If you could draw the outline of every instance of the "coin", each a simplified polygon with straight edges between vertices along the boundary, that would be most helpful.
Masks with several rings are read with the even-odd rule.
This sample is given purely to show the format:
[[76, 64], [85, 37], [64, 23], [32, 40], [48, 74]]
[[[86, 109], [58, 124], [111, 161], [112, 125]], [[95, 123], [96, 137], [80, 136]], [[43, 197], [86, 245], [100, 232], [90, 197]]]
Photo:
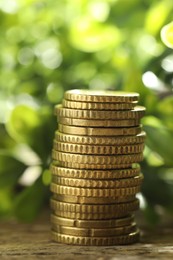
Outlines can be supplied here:
[[72, 90], [66, 91], [64, 97], [67, 100], [77, 101], [84, 102], [101, 102], [120, 103], [124, 103], [137, 102], [139, 98], [139, 94], [137, 93], [130, 92], [116, 91], [103, 91], [85, 90], [74, 89]]
[[131, 213], [132, 213], [132, 211], [122, 210], [120, 211], [113, 212], [107, 213], [84, 213], [78, 212], [80, 213], [75, 212], [63, 211], [53, 211], [54, 214], [61, 217], [72, 219], [90, 220], [105, 220], [115, 218], [121, 218], [126, 216]]
[[66, 134], [56, 131], [55, 134], [55, 139], [60, 142], [72, 143], [81, 144], [86, 145], [84, 144], [97, 145], [128, 145], [142, 143], [145, 141], [146, 137], [146, 133], [143, 131], [140, 133], [136, 135], [132, 136], [113, 136], [115, 137], [109, 136], [110, 137], [104, 136], [84, 136], [76, 135], [74, 132], [74, 135], [68, 134], [66, 132]]
[[68, 227], [55, 224], [56, 223], [52, 223], [52, 230], [53, 230], [61, 234], [76, 236], [87, 237], [103, 237], [107, 236], [108, 233], [110, 237], [111, 236], [115, 236], [124, 235], [137, 231], [136, 223], [131, 223], [130, 225], [121, 227], [107, 228], [106, 229], [102, 228], [101, 229], [91, 228], [86, 229], [86, 228]]
[[114, 154], [112, 155], [119, 154], [126, 154], [141, 153], [144, 149], [144, 145], [143, 143], [139, 144], [129, 145], [117, 146], [113, 145], [115, 146], [108, 145], [110, 146], [98, 145], [89, 145], [75, 144], [60, 142], [56, 142], [58, 141], [54, 140], [53, 148], [58, 151], [69, 153], [89, 154], [94, 154], [98, 155], [100, 154], [105, 155], [109, 154], [108, 155]]
[[77, 245], [92, 246], [104, 246], [119, 245], [123, 245], [132, 244], [139, 241], [139, 231], [138, 231], [125, 235], [110, 237], [87, 237], [71, 236], [57, 233], [57, 232], [52, 231], [52, 239], [57, 242], [62, 243]]
[[134, 217], [133, 215], [129, 215], [125, 217], [117, 219], [99, 220], [89, 220], [71, 219], [67, 218], [59, 217], [53, 214], [51, 214], [51, 222], [55, 224], [55, 225], [59, 225], [71, 227], [86, 228], [105, 228], [120, 227], [124, 226], [129, 225], [133, 222], [134, 222]]
[[64, 202], [72, 203], [85, 204], [113, 204], [127, 202], [133, 201], [137, 198], [133, 195], [133, 196], [115, 197], [91, 197], [73, 196], [69, 195], [53, 194], [53, 198], [56, 200]]
[[108, 120], [106, 119], [113, 120], [133, 119], [138, 119], [142, 118], [145, 114], [145, 107], [139, 106], [135, 106], [134, 109], [130, 110], [125, 110], [127, 111], [122, 110], [118, 111], [114, 110], [115, 111], [91, 110], [83, 110], [75, 109], [63, 108], [62, 105], [57, 105], [55, 108], [55, 113], [58, 117], [71, 118], [85, 119], [89, 119]]
[[65, 125], [59, 124], [59, 131], [63, 133], [69, 134], [93, 136], [113, 136], [136, 135], [141, 133], [142, 129], [142, 125], [136, 127], [112, 128], [102, 128], [94, 127], [96, 128], [88, 127], [78, 127]]
[[56, 162], [54, 161], [51, 165], [50, 169], [52, 173], [52, 174], [56, 175], [60, 177], [73, 178], [95, 179], [113, 179], [113, 178], [117, 179], [128, 178], [137, 176], [140, 172], [140, 166], [138, 165], [135, 166], [137, 167], [117, 170], [85, 170], [68, 168], [60, 167], [60, 165]]
[[140, 200], [136, 199], [133, 201], [124, 203], [114, 204], [108, 204], [110, 205], [102, 204], [98, 205], [88, 204], [82, 204], [70, 203], [58, 201], [54, 199], [51, 199], [50, 204], [52, 210], [57, 211], [69, 212], [94, 214], [103, 213], [107, 214], [112, 213], [114, 214], [116, 212], [130, 212], [139, 209], [139, 201]]
[[71, 126], [75, 126], [92, 127], [125, 127], [138, 126], [140, 125], [140, 121], [139, 119], [123, 120], [97, 120], [81, 119], [71, 118], [57, 117], [59, 123], [62, 124]]
[[133, 109], [136, 104], [135, 102], [129, 103], [115, 103], [107, 102], [109, 103], [101, 102], [102, 103], [90, 102], [91, 103], [87, 102], [72, 101], [66, 100], [64, 99], [62, 102], [63, 107], [68, 108], [77, 109], [102, 110], [128, 110]]
[[86, 164], [84, 163], [91, 164], [100, 164], [100, 165], [104, 164], [105, 165], [110, 164], [114, 165], [113, 164], [117, 165], [138, 162], [142, 161], [143, 157], [143, 153], [134, 154], [122, 155], [115, 155], [117, 156], [111, 155], [113, 156], [105, 155], [89, 155], [81, 154], [65, 153], [54, 150], [52, 152], [52, 158], [55, 160], [66, 162], [80, 163]]
[[57, 194], [68, 195], [86, 197], [116, 197], [121, 196], [119, 197], [127, 196], [131, 196], [136, 194], [136, 193], [140, 191], [140, 186], [129, 187], [125, 188], [104, 189], [92, 188], [86, 188], [72, 187], [64, 186], [52, 183], [51, 182], [50, 188], [52, 192]]
[[111, 170], [115, 169], [113, 170], [121, 169], [132, 168], [133, 164], [132, 163], [124, 164], [125, 163], [121, 164], [115, 164], [117, 165], [113, 164], [114, 165], [108, 164], [93, 164], [83, 163], [85, 164], [79, 163], [67, 162], [63, 161], [59, 161], [60, 165], [63, 167], [65, 167], [77, 169], [82, 169], [82, 170], [84, 169], [95, 170], [99, 169], [97, 170]]
[[137, 186], [141, 184], [143, 179], [143, 175], [141, 174], [140, 174], [137, 176], [126, 179], [112, 180], [101, 180], [81, 179], [69, 178], [59, 177], [55, 175], [52, 176], [52, 181], [53, 183], [65, 186], [88, 188], [115, 188], [128, 187]]

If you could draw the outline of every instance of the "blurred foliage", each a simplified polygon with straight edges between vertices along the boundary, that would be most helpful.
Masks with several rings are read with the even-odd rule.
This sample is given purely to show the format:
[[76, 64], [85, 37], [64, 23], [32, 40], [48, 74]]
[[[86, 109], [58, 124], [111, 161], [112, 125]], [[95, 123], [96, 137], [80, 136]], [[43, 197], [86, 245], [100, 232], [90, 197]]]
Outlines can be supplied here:
[[61, 102], [65, 89], [82, 88], [135, 91], [141, 93], [140, 104], [146, 106], [147, 112], [143, 120], [144, 128], [148, 136], [146, 143], [145, 158], [142, 164], [142, 170], [145, 176], [142, 192], [145, 202], [144, 212], [150, 223], [158, 221], [160, 212], [166, 212], [173, 213], [173, 99], [172, 91], [173, 79], [173, 57], [172, 50], [168, 48], [161, 42], [160, 35], [161, 28], [173, 20], [173, 2], [169, 0], [158, 1], [154, 0], [72, 0], [57, 1], [19, 0], [0, 0], [0, 71], [0, 209], [0, 217], [7, 217], [14, 216], [21, 220], [32, 221], [44, 205], [48, 204], [50, 176], [49, 168], [52, 143], [56, 126], [56, 120], [53, 115], [53, 109], [54, 105]]

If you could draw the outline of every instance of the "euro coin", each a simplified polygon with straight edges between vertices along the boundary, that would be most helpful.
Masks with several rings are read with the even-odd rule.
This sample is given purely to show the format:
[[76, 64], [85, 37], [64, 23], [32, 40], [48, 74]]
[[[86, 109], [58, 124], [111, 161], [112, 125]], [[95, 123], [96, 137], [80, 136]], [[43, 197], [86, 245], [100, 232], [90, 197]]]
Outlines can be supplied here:
[[125, 203], [113, 204], [106, 205], [105, 203], [104, 205], [82, 204], [70, 203], [58, 201], [54, 199], [51, 199], [51, 208], [53, 211], [57, 211], [59, 212], [61, 211], [66, 212], [70, 212], [90, 214], [95, 214], [104, 213], [106, 214], [118, 212], [129, 212], [140, 209], [139, 208], [139, 201], [140, 200], [136, 199], [133, 201]]
[[142, 130], [142, 126], [141, 125], [136, 127], [113, 128], [109, 128], [89, 127], [81, 127], [71, 126], [59, 124], [59, 131], [66, 134], [84, 135], [89, 136], [124, 136], [124, 135], [128, 136], [140, 134]]
[[[132, 163], [124, 164], [125, 163], [121, 164], [95, 164], [81, 163], [67, 162], [63, 161], [59, 161], [60, 165], [63, 167], [67, 167], [76, 169], [89, 170], [114, 170], [121, 169], [132, 168], [133, 166], [133, 164]], [[135, 164], [137, 163], [136, 161]]]
[[141, 174], [140, 174], [137, 176], [126, 179], [116, 180], [93, 180], [69, 178], [59, 177], [55, 175], [52, 176], [52, 181], [53, 183], [65, 186], [73, 187], [92, 188], [115, 188], [128, 187], [137, 186], [141, 184], [143, 179], [143, 175]]
[[64, 99], [62, 103], [63, 107], [68, 108], [77, 109], [81, 109], [98, 110], [128, 110], [133, 109], [136, 104], [135, 102], [127, 103], [128, 102], [120, 103], [116, 103], [106, 102], [108, 103], [103, 102], [99, 103], [93, 102], [86, 102], [72, 101], [66, 100]]
[[86, 204], [114, 204], [134, 201], [136, 199], [135, 195], [131, 196], [127, 196], [119, 197], [121, 196], [115, 197], [89, 197], [75, 196], [67, 195], [57, 194], [53, 194], [53, 199], [60, 201], [69, 203]]
[[134, 217], [133, 215], [129, 215], [125, 217], [116, 219], [100, 220], [89, 220], [71, 219], [67, 218], [59, 217], [53, 214], [51, 214], [51, 222], [56, 225], [60, 225], [69, 227], [86, 228], [107, 228], [118, 227], [127, 226], [134, 222]]
[[111, 155], [113, 156], [105, 155], [91, 155], [81, 154], [65, 153], [54, 150], [52, 152], [52, 158], [55, 160], [66, 162], [77, 163], [86, 164], [84, 163], [90, 164], [109, 165], [109, 164], [113, 165], [115, 164], [116, 165], [132, 163], [137, 162], [135, 163], [142, 161], [143, 157], [143, 153], [134, 154], [122, 155]]
[[133, 119], [138, 119], [142, 118], [145, 114], [145, 107], [139, 106], [135, 106], [134, 109], [130, 110], [113, 111], [93, 110], [86, 110], [63, 108], [62, 105], [57, 105], [55, 108], [55, 114], [59, 117], [70, 118], [87, 119], [91, 119], [96, 120], [94, 119], [103, 120], [114, 120]]
[[139, 119], [135, 119], [127, 120], [129, 119], [123, 120], [101, 120], [83, 119], [73, 118], [57, 117], [57, 119], [60, 124], [72, 126], [92, 127], [125, 127], [138, 126], [140, 125], [140, 121]]
[[129, 187], [123, 188], [102, 189], [94, 188], [86, 188], [72, 187], [64, 186], [53, 183], [51, 183], [50, 188], [52, 192], [58, 194], [75, 196], [88, 197], [116, 197], [121, 196], [119, 197], [128, 196], [132, 196], [136, 194], [140, 190], [140, 186]]
[[130, 211], [126, 208], [126, 210], [117, 211], [113, 212], [103, 213], [83, 213], [79, 212], [61, 211], [53, 211], [53, 208], [52, 211], [56, 216], [58, 216], [71, 219], [91, 220], [105, 220], [115, 218], [120, 218], [124, 217], [133, 212], [137, 209]]
[[58, 141], [54, 140], [53, 147], [55, 150], [68, 153], [87, 154], [93, 154], [100, 155], [98, 154], [105, 155], [126, 154], [130, 154], [139, 153], [143, 152], [144, 148], [144, 144], [143, 143], [139, 144], [129, 145], [117, 146], [113, 145], [115, 146], [108, 145], [110, 146], [98, 145], [89, 145], [75, 144], [60, 142], [56, 142]]
[[91, 179], [115, 179], [120, 179], [133, 177], [138, 176], [141, 170], [139, 165], [137, 163], [136, 167], [132, 168], [112, 170], [85, 170], [69, 168], [61, 167], [60, 164], [54, 161], [53, 161], [50, 167], [52, 174], [60, 177], [71, 178], [75, 178], [80, 179], [78, 178]]
[[137, 228], [135, 223], [131, 223], [130, 225], [121, 227], [108, 228], [104, 229], [105, 228], [97, 229], [91, 228], [85, 229], [87, 228], [68, 227], [59, 225], [52, 223], [52, 229], [57, 232], [61, 234], [76, 236], [87, 237], [106, 237], [108, 233], [110, 237], [111, 236], [115, 236], [124, 235], [137, 231]]
[[[74, 130], [74, 134], [66, 134], [56, 131], [55, 134], [55, 139], [60, 142], [72, 143], [77, 144], [88, 145], [86, 144], [93, 145], [117, 145], [115, 146], [124, 145], [128, 145], [142, 143], [145, 141], [146, 137], [146, 133], [143, 131], [133, 136], [108, 136], [110, 137], [104, 136], [81, 136], [76, 134]], [[63, 130], [63, 126], [61, 127], [60, 125], [60, 130]]]
[[65, 92], [64, 98], [67, 100], [85, 102], [96, 102], [94, 103], [100, 102], [100, 103], [104, 102], [121, 103], [125, 103], [138, 102], [139, 96], [139, 94], [134, 92], [113, 91], [99, 91], [89, 90], [85, 90], [73, 89], [75, 90], [70, 90]]
[[134, 232], [126, 235], [117, 236], [109, 237], [111, 236], [103, 237], [86, 237], [72, 236], [68, 235], [60, 234], [54, 231], [52, 231], [52, 239], [57, 242], [61, 243], [77, 245], [90, 246], [102, 246], [121, 245], [126, 245], [135, 243], [139, 241], [139, 231]]

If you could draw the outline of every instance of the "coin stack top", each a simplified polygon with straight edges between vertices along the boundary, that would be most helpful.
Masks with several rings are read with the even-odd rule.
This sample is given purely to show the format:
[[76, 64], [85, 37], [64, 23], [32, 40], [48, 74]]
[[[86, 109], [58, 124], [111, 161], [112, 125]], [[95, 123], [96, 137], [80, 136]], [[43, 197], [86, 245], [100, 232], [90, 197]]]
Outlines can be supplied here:
[[50, 203], [52, 211], [51, 217], [52, 229], [52, 236], [53, 240], [62, 243], [81, 245], [107, 245], [130, 244], [139, 241], [139, 231], [135, 222], [133, 214], [139, 207], [139, 202], [135, 195], [139, 192], [143, 177], [140, 168], [139, 163], [143, 158], [144, 141], [146, 135], [142, 128], [140, 121], [145, 113], [145, 108], [137, 105], [139, 98], [139, 94], [131, 92], [111, 91], [69, 90], [65, 92], [62, 105], [56, 105], [54, 112], [57, 118], [59, 124], [55, 134], [53, 145], [51, 170], [52, 176], [51, 190], [53, 194]]

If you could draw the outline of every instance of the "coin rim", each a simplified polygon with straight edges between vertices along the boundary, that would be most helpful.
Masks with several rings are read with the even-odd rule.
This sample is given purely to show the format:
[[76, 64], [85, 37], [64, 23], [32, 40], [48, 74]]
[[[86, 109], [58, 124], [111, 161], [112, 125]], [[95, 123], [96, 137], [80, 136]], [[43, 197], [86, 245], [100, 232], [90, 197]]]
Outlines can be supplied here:
[[52, 231], [52, 239], [57, 242], [62, 243], [77, 245], [94, 246], [102, 246], [119, 245], [123, 245], [132, 244], [139, 241], [139, 239], [140, 233], [138, 229], [136, 232], [131, 233], [127, 235], [111, 237], [107, 237], [101, 238], [95, 237], [91, 239], [91, 237], [87, 237], [71, 236], [60, 234], [56, 232]]
[[129, 145], [118, 145], [120, 146], [110, 145], [108, 146], [104, 145], [98, 146], [100, 145], [93, 145], [77, 144], [62, 142], [56, 141], [56, 139], [54, 139], [53, 142], [53, 149], [57, 151], [68, 153], [82, 154], [95, 155], [116, 155], [120, 154], [120, 155], [140, 153], [143, 152], [145, 145], [144, 143]]
[[[51, 222], [54, 221], [52, 222], [58, 223], [58, 221], [63, 224], [63, 223], [67, 226], [83, 228], [103, 228], [101, 227], [107, 228], [123, 226], [127, 225], [135, 221], [134, 219], [134, 215], [132, 215], [132, 214], [126, 217], [114, 219], [104, 220], [89, 220], [73, 219], [65, 218], [57, 216], [52, 213], [51, 216]], [[64, 219], [64, 223], [63, 221]]]
[[101, 110], [126, 110], [133, 109], [137, 102], [124, 102], [118, 103], [112, 102], [114, 103], [108, 102], [88, 102], [74, 101], [63, 99], [62, 102], [62, 106], [66, 108], [79, 109], [84, 109]]
[[[95, 179], [113, 179], [111, 178], [118, 179], [132, 177], [137, 175], [140, 173], [141, 169], [140, 165], [138, 163], [137, 167], [133, 168], [122, 169], [108, 170], [91, 170], [68, 168], [62, 167], [55, 161], [53, 161], [50, 166], [50, 171], [53, 172], [51, 173], [56, 175], [60, 174], [59, 176], [70, 177], [67, 175], [72, 175], [74, 179], [75, 178], [84, 178], [93, 179], [95, 176]], [[65, 174], [65, 176], [63, 175], [62, 174], [63, 171]], [[88, 176], [91, 174], [91, 177]], [[77, 176], [77, 177], [74, 176], [78, 175]]]
[[[133, 136], [113, 136], [115, 137], [108, 136], [104, 137], [100, 136], [90, 136], [66, 134], [62, 133], [57, 130], [55, 133], [55, 139], [59, 141], [71, 143], [82, 144], [95, 145], [99, 144], [100, 145], [122, 145], [127, 144], [144, 143], [145, 139], [146, 139], [146, 135], [145, 131], [140, 131], [142, 132], [138, 134]], [[143, 139], [141, 141], [137, 140], [139, 139]]]
[[124, 188], [108, 189], [86, 188], [72, 187], [64, 186], [52, 183], [51, 182], [50, 187], [51, 192], [58, 194], [70, 195], [74, 196], [89, 197], [115, 197], [113, 198], [120, 196], [129, 196], [134, 195], [138, 192], [140, 191], [140, 186], [141, 185], [132, 187]]

